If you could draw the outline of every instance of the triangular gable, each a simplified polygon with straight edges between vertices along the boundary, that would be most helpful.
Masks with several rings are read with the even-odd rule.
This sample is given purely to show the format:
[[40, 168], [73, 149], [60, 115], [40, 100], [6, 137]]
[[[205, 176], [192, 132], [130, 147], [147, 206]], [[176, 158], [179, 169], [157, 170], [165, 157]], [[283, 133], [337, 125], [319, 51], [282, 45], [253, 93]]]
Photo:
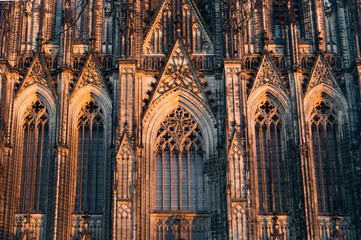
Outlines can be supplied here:
[[239, 134], [235, 131], [232, 136], [231, 139], [229, 146], [228, 152], [231, 152], [232, 150], [232, 149], [236, 148], [241, 150], [243, 156], [244, 152], [244, 150], [241, 139], [240, 138]]
[[339, 88], [336, 79], [326, 60], [325, 59], [322, 54], [319, 54], [317, 58], [316, 62], [311, 74], [310, 81], [308, 85], [307, 91], [320, 84], [326, 84], [334, 88], [340, 89]]
[[37, 54], [30, 67], [22, 83], [19, 88], [19, 92], [32, 85], [37, 84], [47, 87], [54, 95], [54, 92], [52, 88], [52, 86], [49, 80], [49, 75], [46, 67], [45, 66], [41, 57], [39, 54]]
[[[163, 14], [168, 8], [170, 12], [173, 10], [171, 0], [163, 0], [160, 4], [152, 21], [146, 33], [144, 40], [143, 49], [143, 53], [150, 54], [154, 53], [154, 34], [157, 28], [164, 25], [163, 23], [164, 19]], [[204, 49], [205, 53], [213, 53], [213, 48], [212, 39], [211, 35], [206, 26], [196, 5], [193, 0], [184, 0], [183, 7], [189, 7], [192, 13], [192, 22], [193, 24], [197, 23], [201, 30], [202, 37], [204, 40], [204, 46], [201, 48]], [[176, 16], [177, 13], [172, 12], [172, 16]]]
[[195, 94], [200, 95], [203, 100], [208, 103], [208, 100], [199, 79], [185, 50], [183, 45], [180, 40], [177, 40], [168, 60], [162, 73], [159, 81], [153, 94], [151, 98], [151, 102], [157, 99], [162, 95], [170, 90], [175, 88], [180, 87]]
[[284, 90], [284, 87], [280, 77], [270, 58], [268, 54], [264, 54], [258, 71], [256, 75], [255, 79], [251, 92], [252, 92], [259, 87], [266, 84], [270, 84], [276, 87]]
[[96, 59], [94, 55], [90, 54], [82, 71], [78, 79], [75, 84], [73, 91], [74, 92], [79, 89], [85, 86], [90, 84], [103, 88], [109, 92], [103, 78]]
[[123, 154], [127, 152], [130, 152], [134, 160], [135, 155], [133, 150], [131, 142], [128, 136], [127, 130], [125, 129], [120, 140], [120, 143], [117, 155], [117, 159]]

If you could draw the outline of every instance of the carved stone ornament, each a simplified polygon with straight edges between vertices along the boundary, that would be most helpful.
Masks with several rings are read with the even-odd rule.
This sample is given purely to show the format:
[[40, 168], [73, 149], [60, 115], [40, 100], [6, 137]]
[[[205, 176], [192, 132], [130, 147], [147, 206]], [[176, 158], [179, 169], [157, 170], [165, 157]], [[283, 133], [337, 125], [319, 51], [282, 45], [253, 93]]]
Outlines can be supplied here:
[[334, 77], [332, 76], [330, 71], [328, 67], [327, 68], [327, 64], [324, 59], [320, 56], [319, 56], [317, 60], [316, 64], [313, 71], [311, 75], [310, 82], [308, 88], [308, 90], [312, 89], [314, 87], [320, 84], [327, 84], [333, 87], [336, 87], [336, 85], [334, 81], [333, 82]]
[[25, 78], [20, 90], [27, 87], [37, 83], [38, 84], [48, 87], [49, 87], [49, 83], [48, 83], [46, 74], [44, 69], [40, 62], [39, 58], [37, 56], [34, 61], [31, 67], [30, 68], [29, 72]]
[[271, 84], [281, 89], [283, 89], [283, 85], [281, 80], [278, 74], [271, 61], [267, 55], [265, 55], [261, 64], [252, 89], [256, 89], [261, 86], [267, 84]]
[[181, 49], [177, 49], [171, 59], [168, 68], [166, 69], [166, 73], [163, 79], [161, 79], [160, 85], [157, 91], [161, 94], [173, 88], [180, 86], [190, 90], [195, 93], [199, 93], [200, 91], [189, 65], [190, 64], [182, 52]]
[[105, 88], [105, 86], [95, 62], [94, 56], [91, 56], [88, 60], [88, 61], [85, 67], [84, 68], [82, 73], [78, 81], [74, 90], [76, 90], [85, 86], [89, 84], [92, 84], [98, 86], [102, 88]]

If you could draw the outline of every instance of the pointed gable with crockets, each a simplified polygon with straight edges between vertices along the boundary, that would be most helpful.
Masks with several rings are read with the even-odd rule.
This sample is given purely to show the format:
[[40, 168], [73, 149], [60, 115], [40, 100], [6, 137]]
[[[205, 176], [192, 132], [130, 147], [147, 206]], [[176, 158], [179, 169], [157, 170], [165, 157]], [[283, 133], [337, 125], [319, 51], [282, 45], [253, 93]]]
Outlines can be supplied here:
[[186, 91], [190, 92], [197, 95], [202, 98], [205, 102], [209, 102], [207, 98], [201, 83], [184, 48], [184, 46], [179, 39], [174, 46], [173, 50], [169, 58], [161, 75], [160, 79], [151, 98], [151, 102], [154, 101], [167, 92], [175, 88], [181, 88]]
[[74, 92], [83, 87], [87, 85], [93, 85], [99, 88], [105, 89], [109, 94], [109, 91], [104, 81], [102, 74], [100, 70], [96, 59], [94, 55], [90, 54], [82, 71], [78, 79], [75, 84], [74, 88], [72, 92]]
[[317, 85], [324, 84], [331, 86], [331, 87], [339, 90], [340, 89], [337, 82], [335, 77], [327, 62], [322, 54], [319, 54], [317, 58], [316, 62], [311, 75], [307, 90], [308, 91], [317, 86]]
[[41, 56], [37, 54], [30, 67], [26, 75], [19, 88], [18, 93], [19, 93], [28, 87], [34, 85], [34, 84], [38, 84], [47, 88], [54, 94], [54, 92], [51, 84], [49, 79], [49, 75], [46, 67], [45, 66]]
[[177, 38], [177, 28], [181, 30], [184, 43], [187, 44], [193, 53], [201, 53], [208, 54], [213, 53], [214, 49], [211, 35], [207, 28], [201, 16], [195, 3], [191, 0], [187, 0], [181, 1], [177, 4], [170, 0], [163, 0], [160, 4], [152, 21], [146, 33], [143, 48], [143, 54], [164, 54], [170, 45], [173, 45]]
[[281, 79], [268, 54], [266, 52], [263, 57], [258, 71], [256, 75], [254, 83], [251, 92], [255, 91], [258, 88], [266, 84], [271, 85], [279, 89], [285, 90]]

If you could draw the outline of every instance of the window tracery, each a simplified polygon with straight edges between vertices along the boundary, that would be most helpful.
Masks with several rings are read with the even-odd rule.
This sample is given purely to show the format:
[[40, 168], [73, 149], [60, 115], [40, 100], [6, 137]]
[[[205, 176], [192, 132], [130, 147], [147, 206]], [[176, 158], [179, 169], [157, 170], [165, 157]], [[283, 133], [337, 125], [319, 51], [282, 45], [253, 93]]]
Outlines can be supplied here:
[[258, 185], [259, 199], [259, 211], [265, 213], [271, 213], [276, 212], [280, 213], [285, 212], [285, 194], [284, 190], [285, 186], [284, 175], [284, 166], [282, 150], [282, 141], [283, 143], [281, 116], [276, 106], [270, 100], [264, 100], [258, 107], [255, 117], [255, 128], [256, 140], [257, 162]]
[[203, 181], [203, 158], [204, 154], [201, 133], [197, 123], [191, 115], [191, 114], [181, 107], [178, 107], [168, 115], [162, 123], [157, 135], [156, 160], [156, 210], [204, 210]]
[[99, 213], [102, 211], [103, 191], [103, 177], [104, 155], [104, 117], [103, 112], [96, 102], [91, 100], [82, 107], [78, 118], [77, 129], [78, 133], [77, 140], [77, 175], [76, 190], [75, 211], [84, 211], [88, 210], [92, 213]]
[[133, 194], [132, 192], [133, 188], [132, 186], [133, 180], [133, 160], [134, 160], [131, 146], [129, 143], [127, 138], [125, 138], [122, 143], [120, 147], [119, 152], [117, 159], [117, 171], [116, 175], [117, 183], [118, 197], [122, 199], [131, 199]]
[[340, 187], [342, 179], [337, 169], [340, 169], [339, 160], [339, 142], [337, 137], [338, 127], [336, 116], [334, 109], [328, 105], [325, 101], [322, 100], [316, 104], [311, 115], [311, 123], [310, 125], [312, 137], [312, 147], [316, 184], [318, 208], [319, 213], [331, 214], [335, 211], [341, 211], [336, 208], [342, 205], [341, 200], [336, 195], [341, 191]]
[[20, 203], [20, 211], [39, 211], [44, 212], [46, 209], [47, 185], [48, 177], [48, 171], [47, 173], [50, 147], [49, 140], [49, 133], [48, 112], [45, 106], [40, 100], [36, 100], [28, 107], [23, 119], [23, 148], [22, 150], [23, 154], [21, 178]]

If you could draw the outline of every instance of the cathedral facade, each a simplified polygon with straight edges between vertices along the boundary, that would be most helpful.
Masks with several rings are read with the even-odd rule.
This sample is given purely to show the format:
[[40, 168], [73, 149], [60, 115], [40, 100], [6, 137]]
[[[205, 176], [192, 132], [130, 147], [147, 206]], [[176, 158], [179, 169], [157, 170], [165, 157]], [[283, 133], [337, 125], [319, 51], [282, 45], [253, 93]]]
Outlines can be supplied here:
[[361, 101], [361, 4], [358, 0], [51, 0], [0, 1], [0, 239], [73, 240], [105, 240], [110, 239], [135, 240], [208, 239], [291, 240], [295, 239], [324, 240], [334, 239], [355, 240], [361, 237]]

